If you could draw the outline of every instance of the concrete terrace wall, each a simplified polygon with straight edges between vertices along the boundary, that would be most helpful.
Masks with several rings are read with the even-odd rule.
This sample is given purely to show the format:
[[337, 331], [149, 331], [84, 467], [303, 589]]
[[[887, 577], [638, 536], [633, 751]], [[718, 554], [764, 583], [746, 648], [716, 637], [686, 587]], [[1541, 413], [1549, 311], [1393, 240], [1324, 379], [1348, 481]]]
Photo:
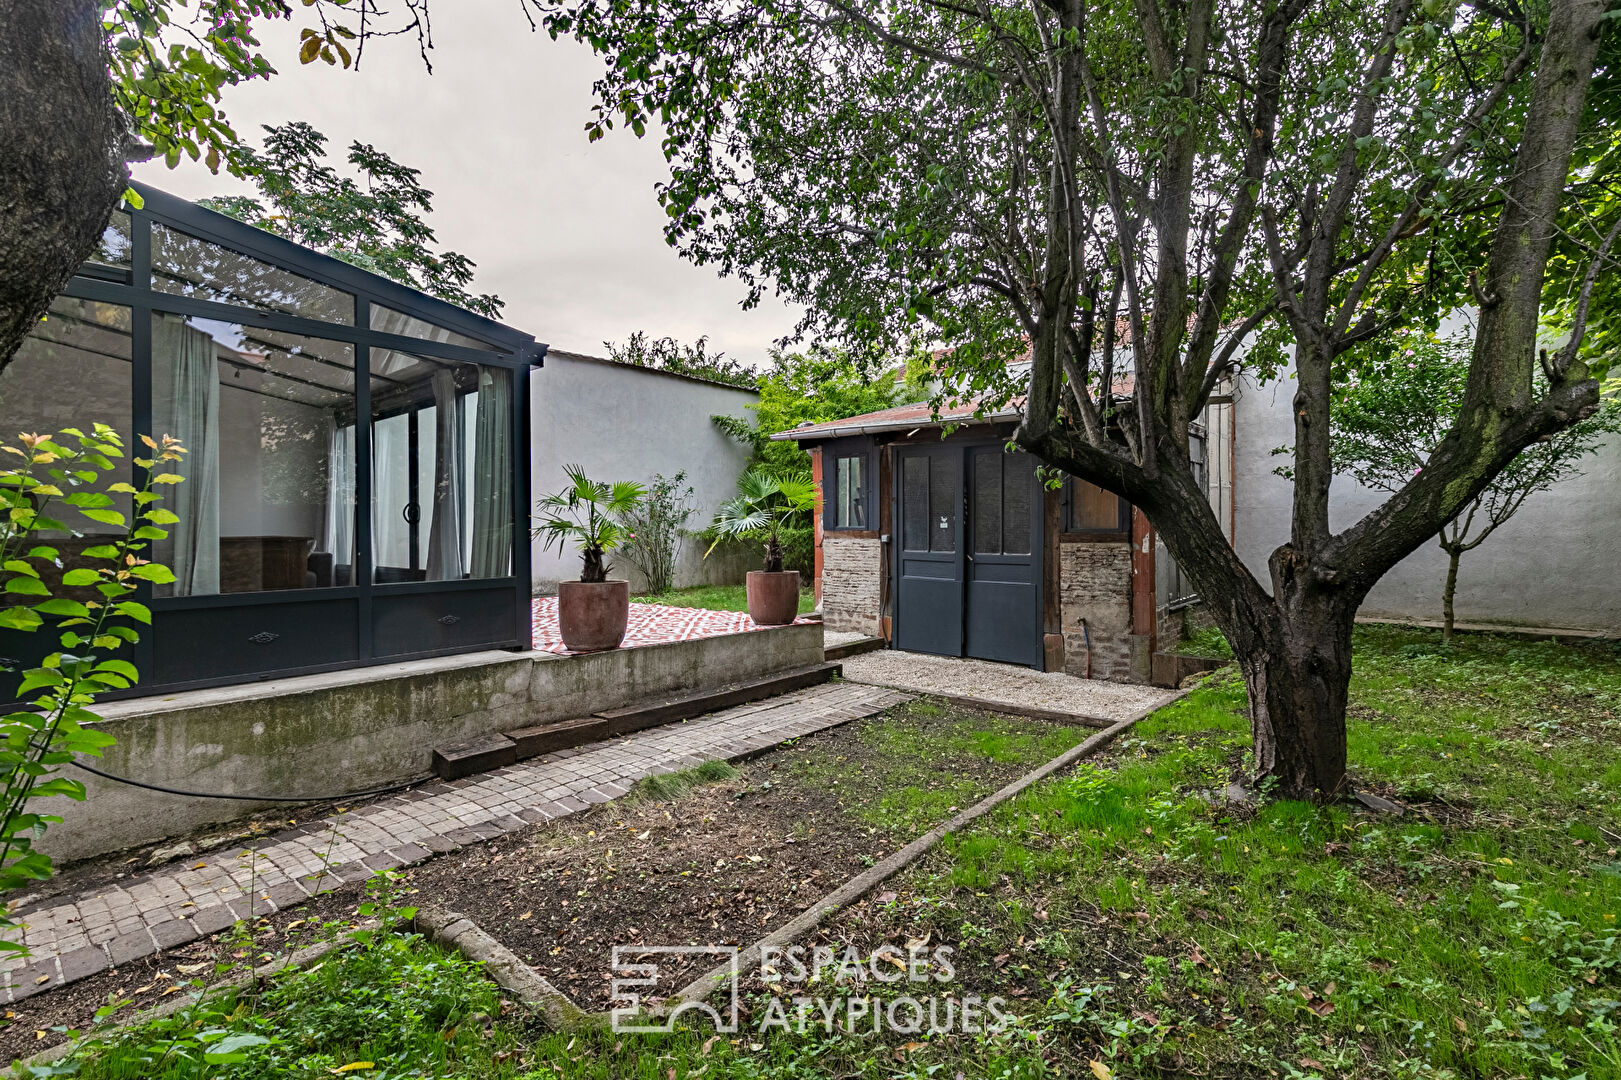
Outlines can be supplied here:
[[[1584, 475], [1529, 498], [1517, 515], [1462, 560], [1456, 602], [1459, 624], [1621, 633], [1621, 579], [1606, 570], [1621, 559], [1621, 537], [1614, 525], [1621, 516], [1621, 440], [1612, 439], [1584, 461]], [[1235, 393], [1235, 546], [1251, 572], [1269, 587], [1268, 557], [1290, 534], [1291, 486], [1272, 471], [1287, 459], [1271, 455], [1272, 448], [1293, 443], [1292, 377], [1262, 385], [1245, 375]], [[1362, 606], [1361, 616], [1404, 622], [1439, 622], [1446, 556], [1430, 541], [1396, 566], [1374, 587]], [[1331, 527], [1337, 531], [1348, 527], [1386, 499], [1385, 493], [1364, 488], [1347, 476], [1335, 476], [1331, 490]]]
[[[694, 510], [687, 527], [698, 530], [708, 524], [719, 504], [735, 495], [737, 478], [747, 463], [748, 449], [722, 433], [709, 419], [716, 414], [752, 419], [757, 392], [554, 350], [531, 378], [531, 501], [565, 486], [564, 465], [579, 464], [593, 480], [649, 482], [655, 473], [670, 476], [683, 469], [694, 492]], [[740, 584], [746, 570], [759, 568], [754, 551], [721, 548], [706, 561], [699, 541], [686, 539], [678, 556], [676, 585]], [[538, 542], [532, 545], [532, 580], [537, 593], [552, 593], [558, 581], [577, 578], [580, 564], [577, 553], [542, 549]], [[616, 559], [614, 576], [629, 578], [634, 590], [642, 587], [641, 575], [623, 559]]]
[[[97, 766], [112, 774], [181, 789], [206, 792], [288, 795], [333, 795], [382, 787], [427, 774], [434, 747], [520, 727], [570, 719], [639, 702], [710, 689], [823, 662], [822, 626], [797, 623], [787, 627], [568, 657], [545, 653], [484, 652], [103, 705], [104, 730], [117, 740]], [[278, 805], [159, 794], [81, 773], [90, 794], [83, 804], [54, 799], [42, 811], [62, 815], [64, 822], [51, 827], [39, 847], [59, 860], [80, 859], [184, 834]]]

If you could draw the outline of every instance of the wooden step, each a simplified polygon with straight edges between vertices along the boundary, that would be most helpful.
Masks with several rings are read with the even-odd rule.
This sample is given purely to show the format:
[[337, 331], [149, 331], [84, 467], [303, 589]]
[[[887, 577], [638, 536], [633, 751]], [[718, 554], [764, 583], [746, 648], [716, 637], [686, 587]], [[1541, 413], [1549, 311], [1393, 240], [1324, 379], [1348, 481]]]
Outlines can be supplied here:
[[888, 643], [883, 637], [869, 636], [852, 641], [830, 646], [825, 649], [824, 656], [827, 661], [841, 660], [852, 656], [888, 648]]
[[442, 779], [456, 779], [514, 764], [517, 758], [515, 741], [500, 734], [493, 734], [433, 750], [432, 767], [435, 774]]
[[784, 672], [765, 678], [659, 702], [645, 703], [595, 714], [609, 722], [611, 735], [621, 735], [666, 723], [682, 720], [826, 682], [842, 672], [842, 666], [834, 661]]
[[610, 736], [609, 721], [597, 715], [550, 724], [533, 726], [503, 733], [516, 745], [516, 758], [522, 760], [552, 752], [606, 739]]

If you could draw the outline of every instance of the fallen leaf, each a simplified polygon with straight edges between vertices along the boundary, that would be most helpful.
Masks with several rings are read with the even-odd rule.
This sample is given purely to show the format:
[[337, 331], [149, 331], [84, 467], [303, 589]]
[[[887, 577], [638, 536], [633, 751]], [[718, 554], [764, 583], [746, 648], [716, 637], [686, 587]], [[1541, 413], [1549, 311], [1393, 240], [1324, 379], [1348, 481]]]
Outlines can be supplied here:
[[909, 1041], [900, 1047], [901, 1050], [911, 1053], [923, 1048], [925, 1044], [917, 1041]]
[[49, 981], [49, 975], [43, 975], [35, 979], [36, 985], [43, 984]]
[[1301, 1066], [1307, 1068], [1321, 1069], [1324, 1067], [1321, 1062], [1314, 1059], [1302, 1057], [1297, 1061]]
[[192, 870], [197, 870], [201, 869], [206, 868], [207, 864], [206, 862], [200, 862], [192, 866]]
[[1335, 1007], [1333, 1003], [1326, 1001], [1318, 1001], [1310, 1006], [1313, 1012], [1321, 1017], [1325, 1017], [1331, 1014], [1335, 1011]]
[[373, 1062], [367, 1061], [357, 1061], [329, 1070], [335, 1074], [339, 1074], [361, 1070], [373, 1069], [375, 1066]]
[[1331, 996], [1336, 990], [1338, 984], [1334, 981], [1330, 981], [1325, 987], [1323, 993], [1325, 997]]
[[1098, 1060], [1094, 1059], [1089, 1061], [1089, 1067], [1094, 1076], [1099, 1080], [1112, 1080], [1112, 1073], [1109, 1067]]
[[897, 897], [896, 893], [892, 891], [887, 891], [876, 896], [876, 902], [883, 904], [893, 903]]
[[529, 920], [532, 916], [532, 911], [527, 911], [517, 917], [519, 921]]
[[191, 974], [205, 969], [211, 966], [211, 962], [206, 961], [194, 964], [181, 964], [177, 965], [177, 970], [186, 974]]
[[1467, 1033], [1467, 1025], [1461, 1018], [1453, 1017], [1453, 1023], [1459, 1032]]

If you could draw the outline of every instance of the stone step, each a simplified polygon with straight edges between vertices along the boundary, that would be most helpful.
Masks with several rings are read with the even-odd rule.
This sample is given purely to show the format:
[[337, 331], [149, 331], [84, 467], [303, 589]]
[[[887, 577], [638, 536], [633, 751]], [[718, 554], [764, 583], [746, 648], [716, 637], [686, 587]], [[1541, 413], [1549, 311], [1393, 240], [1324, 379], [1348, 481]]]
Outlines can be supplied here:
[[834, 661], [784, 672], [764, 678], [688, 696], [613, 710], [595, 714], [609, 721], [611, 735], [619, 735], [755, 701], [826, 682], [842, 672], [842, 666]]

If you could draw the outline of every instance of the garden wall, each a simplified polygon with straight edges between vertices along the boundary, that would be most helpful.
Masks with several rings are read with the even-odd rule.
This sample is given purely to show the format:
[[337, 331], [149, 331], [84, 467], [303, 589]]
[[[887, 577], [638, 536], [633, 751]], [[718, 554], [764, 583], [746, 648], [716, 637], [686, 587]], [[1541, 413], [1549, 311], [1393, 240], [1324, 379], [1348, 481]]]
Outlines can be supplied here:
[[[120, 776], [193, 791], [280, 795], [336, 795], [395, 784], [428, 773], [433, 748], [518, 727], [571, 719], [671, 694], [713, 689], [823, 662], [822, 626], [797, 625], [570, 657], [544, 653], [485, 652], [107, 704], [100, 710], [116, 743], [96, 766]], [[63, 816], [39, 845], [57, 860], [79, 859], [185, 834], [269, 808], [278, 804], [190, 798], [157, 793], [80, 773], [90, 793], [84, 804], [54, 798], [40, 809]]]
[[[655, 472], [669, 477], [683, 469], [693, 490], [694, 511], [686, 526], [694, 532], [707, 526], [719, 505], [736, 494], [736, 483], [749, 458], [748, 448], [721, 432], [710, 419], [717, 414], [753, 419], [757, 392], [682, 375], [552, 349], [530, 379], [531, 439], [531, 501], [565, 486], [564, 465], [580, 464], [592, 480], [649, 482]], [[741, 583], [747, 570], [760, 568], [758, 545], [728, 545], [703, 558], [704, 545], [691, 537], [684, 541], [676, 565], [676, 586]], [[581, 561], [573, 549], [562, 555], [532, 543], [532, 586], [537, 593], [552, 594], [558, 581], [577, 578]], [[614, 576], [630, 579], [633, 590], [642, 588], [641, 575], [622, 558], [615, 557]]]

